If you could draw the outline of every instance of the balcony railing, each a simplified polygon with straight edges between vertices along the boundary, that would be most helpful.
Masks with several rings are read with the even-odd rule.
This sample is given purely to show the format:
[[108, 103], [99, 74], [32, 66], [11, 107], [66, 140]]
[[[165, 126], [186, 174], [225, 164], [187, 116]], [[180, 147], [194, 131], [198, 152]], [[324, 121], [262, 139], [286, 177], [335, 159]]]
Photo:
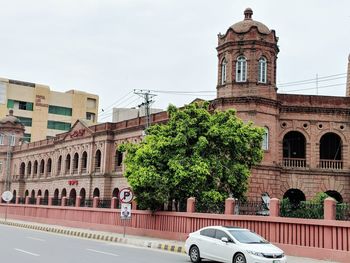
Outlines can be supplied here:
[[283, 167], [294, 168], [306, 168], [306, 159], [302, 158], [283, 158]]
[[319, 164], [319, 168], [324, 169], [338, 170], [342, 170], [343, 168], [343, 161], [341, 160], [334, 160], [320, 159]]

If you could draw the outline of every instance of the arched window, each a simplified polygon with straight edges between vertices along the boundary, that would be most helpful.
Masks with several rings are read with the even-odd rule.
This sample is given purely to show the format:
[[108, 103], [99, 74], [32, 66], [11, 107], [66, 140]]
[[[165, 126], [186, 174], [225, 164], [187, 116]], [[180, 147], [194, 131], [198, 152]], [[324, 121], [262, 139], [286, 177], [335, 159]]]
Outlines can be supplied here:
[[221, 67], [221, 83], [223, 86], [226, 82], [227, 78], [227, 62], [225, 58], [222, 60]]
[[36, 159], [34, 162], [34, 169], [33, 173], [34, 171], [33, 177], [37, 176], [38, 170], [38, 162]]
[[27, 167], [27, 177], [30, 177], [32, 168], [32, 164], [31, 161], [29, 161]]
[[261, 83], [266, 83], [267, 81], [267, 62], [265, 58], [263, 57], [262, 56], [259, 60], [258, 65], [258, 82]]
[[77, 173], [78, 171], [79, 157], [78, 153], [76, 153], [74, 154], [73, 163], [73, 173]]
[[298, 205], [301, 201], [305, 201], [306, 200], [305, 195], [300, 189], [288, 189], [284, 194], [283, 199], [284, 199], [288, 198], [290, 203], [295, 206]]
[[47, 162], [47, 175], [50, 176], [51, 175], [52, 165], [52, 161], [50, 157]]
[[247, 78], [247, 62], [245, 57], [241, 56], [239, 57], [238, 58], [236, 64], [236, 82], [246, 82]]
[[20, 166], [20, 172], [19, 173], [21, 178], [23, 178], [25, 173], [25, 164], [23, 161]]
[[101, 170], [101, 151], [99, 150], [97, 150], [95, 156], [95, 172], [100, 172]]
[[40, 175], [43, 175], [44, 173], [44, 168], [45, 164], [43, 158], [40, 163]]
[[266, 151], [267, 150], [269, 149], [269, 131], [268, 127], [264, 127], [264, 130], [265, 132], [263, 136], [262, 149]]
[[336, 134], [331, 132], [328, 132], [321, 137], [320, 142], [320, 150], [319, 154], [320, 158], [319, 167], [323, 169], [343, 169], [342, 154], [342, 141], [339, 135]]
[[123, 153], [117, 150], [116, 149], [115, 160], [115, 166], [116, 170], [122, 166], [123, 158]]
[[65, 168], [65, 172], [66, 174], [70, 174], [71, 159], [71, 157], [69, 153], [66, 158]]
[[290, 131], [284, 136], [283, 141], [283, 166], [288, 167], [306, 167], [306, 140], [303, 134], [297, 131]]
[[87, 171], [87, 152], [84, 151], [82, 155], [81, 162], [81, 171], [82, 173], [86, 173]]
[[62, 156], [59, 156], [57, 164], [57, 175], [60, 175], [61, 171], [62, 163]]

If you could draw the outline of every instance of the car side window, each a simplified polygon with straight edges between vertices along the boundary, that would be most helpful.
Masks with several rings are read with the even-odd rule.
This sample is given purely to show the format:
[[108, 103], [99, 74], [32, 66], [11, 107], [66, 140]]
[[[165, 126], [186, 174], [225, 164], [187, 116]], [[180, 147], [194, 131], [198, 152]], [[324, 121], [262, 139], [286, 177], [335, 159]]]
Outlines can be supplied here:
[[216, 230], [215, 238], [221, 240], [222, 237], [226, 237], [228, 240], [232, 240], [231, 239], [225, 232], [220, 230]]
[[201, 231], [200, 230], [200, 235], [201, 235], [213, 238], [215, 237], [215, 229], [212, 229], [208, 228], [210, 229], [205, 229]]

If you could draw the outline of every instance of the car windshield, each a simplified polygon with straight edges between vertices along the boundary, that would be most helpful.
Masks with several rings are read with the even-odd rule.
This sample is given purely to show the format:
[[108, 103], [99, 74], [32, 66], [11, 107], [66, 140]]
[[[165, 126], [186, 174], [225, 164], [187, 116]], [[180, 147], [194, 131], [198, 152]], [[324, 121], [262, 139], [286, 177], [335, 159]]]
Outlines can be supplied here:
[[237, 230], [231, 229], [233, 230], [229, 230], [230, 234], [237, 240], [241, 243], [254, 244], [259, 244], [263, 243], [264, 244], [269, 243], [269, 242], [265, 240], [265, 239], [258, 235], [253, 232], [246, 230]]

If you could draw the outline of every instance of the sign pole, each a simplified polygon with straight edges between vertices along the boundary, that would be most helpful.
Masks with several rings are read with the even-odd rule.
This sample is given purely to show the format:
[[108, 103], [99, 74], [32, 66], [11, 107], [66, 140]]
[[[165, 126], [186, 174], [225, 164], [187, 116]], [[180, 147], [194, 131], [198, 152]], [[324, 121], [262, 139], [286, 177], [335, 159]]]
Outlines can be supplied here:
[[5, 223], [7, 220], [7, 214], [8, 206], [9, 202], [6, 202], [5, 213]]
[[126, 225], [125, 221], [126, 221], [124, 218], [123, 223], [124, 228], [123, 235], [124, 239], [125, 237], [126, 229]]

